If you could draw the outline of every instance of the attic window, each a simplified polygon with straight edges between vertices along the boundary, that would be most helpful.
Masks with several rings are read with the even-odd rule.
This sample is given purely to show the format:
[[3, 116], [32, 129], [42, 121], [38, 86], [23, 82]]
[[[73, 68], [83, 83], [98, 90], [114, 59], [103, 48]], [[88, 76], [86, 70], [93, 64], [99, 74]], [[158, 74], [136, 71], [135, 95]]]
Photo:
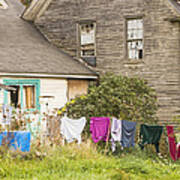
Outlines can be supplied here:
[[143, 57], [143, 19], [131, 19], [127, 20], [127, 44], [128, 58], [131, 59], [142, 59]]
[[81, 58], [89, 64], [93, 66], [97, 65], [96, 64], [96, 56], [95, 43], [95, 39], [96, 23], [92, 21], [85, 21], [81, 22], [80, 22], [78, 26], [79, 26], [79, 53], [78, 53]]
[[7, 3], [3, 0], [0, 0], [0, 9], [7, 9], [8, 7]]
[[81, 57], [86, 56], [84, 57], [91, 56], [95, 56], [95, 24], [93, 23], [85, 23], [80, 25], [80, 43], [81, 53]]

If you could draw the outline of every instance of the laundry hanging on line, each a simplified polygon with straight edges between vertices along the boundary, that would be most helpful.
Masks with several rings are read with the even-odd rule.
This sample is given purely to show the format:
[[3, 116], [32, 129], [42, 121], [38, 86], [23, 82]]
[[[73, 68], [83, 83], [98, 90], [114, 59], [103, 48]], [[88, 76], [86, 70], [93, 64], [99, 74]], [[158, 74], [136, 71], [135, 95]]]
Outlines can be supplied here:
[[136, 122], [129, 121], [123, 120], [119, 120], [115, 118], [112, 119], [111, 134], [111, 146], [113, 153], [116, 149], [116, 144], [119, 143], [122, 147], [126, 147], [135, 146], [135, 138], [136, 126]]
[[175, 136], [174, 134], [174, 130], [173, 126], [166, 126], [168, 138], [169, 149], [170, 157], [173, 158], [171, 159], [175, 161], [179, 159], [180, 157], [180, 146], [177, 147], [176, 144]]
[[[91, 117], [90, 120], [90, 131], [92, 138], [92, 140], [96, 143], [102, 140], [106, 142], [109, 141], [109, 137], [111, 133], [111, 138], [110, 140], [112, 144], [111, 147], [113, 152], [114, 151], [116, 150], [116, 144], [118, 143], [123, 147], [131, 147], [135, 146], [135, 142], [136, 124], [138, 123], [134, 122], [125, 120], [119, 120], [115, 118], [112, 119], [112, 126], [111, 123], [110, 117]], [[86, 119], [85, 118], [81, 118], [76, 120], [71, 119], [66, 116], [61, 119], [61, 133], [63, 136], [67, 141], [67, 142], [71, 142], [77, 139], [79, 145], [81, 142], [81, 134], [83, 130], [86, 123]], [[163, 126], [160, 126], [141, 124], [140, 129], [140, 134], [139, 134], [141, 142], [139, 144], [142, 150], [146, 144], [151, 144], [155, 145], [156, 151], [158, 154], [159, 152], [159, 143], [163, 130]], [[179, 156], [180, 156], [180, 152], [178, 151], [179, 152]]]
[[135, 146], [135, 138], [136, 126], [136, 122], [129, 121], [125, 120], [122, 120], [122, 146], [125, 147]]
[[92, 141], [93, 139], [94, 143], [96, 143], [102, 140], [102, 141], [106, 141], [106, 143], [109, 139], [110, 129], [110, 118], [108, 117], [91, 117], [90, 120], [90, 132], [92, 137]]
[[139, 146], [142, 148], [140, 149], [144, 149], [144, 146], [147, 144], [151, 144], [155, 145], [156, 152], [159, 153], [159, 143], [163, 130], [163, 126], [157, 126], [151, 125], [141, 124], [140, 129], [140, 135], [139, 135], [141, 143], [140, 141]]
[[111, 130], [111, 146], [113, 153], [116, 149], [116, 145], [118, 142], [121, 146], [122, 134], [122, 121], [115, 118], [112, 119]]
[[85, 126], [86, 122], [86, 118], [84, 117], [83, 117], [79, 119], [71, 119], [69, 118], [65, 115], [61, 120], [60, 130], [63, 137], [68, 143], [73, 142], [75, 140], [77, 140], [79, 145], [81, 142], [81, 134]]

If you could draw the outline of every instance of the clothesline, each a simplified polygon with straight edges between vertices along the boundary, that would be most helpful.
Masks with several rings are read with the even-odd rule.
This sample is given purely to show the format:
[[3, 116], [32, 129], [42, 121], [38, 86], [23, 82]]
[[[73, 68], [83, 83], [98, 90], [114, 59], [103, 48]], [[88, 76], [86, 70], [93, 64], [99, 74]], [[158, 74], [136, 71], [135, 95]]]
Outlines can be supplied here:
[[[115, 118], [105, 117], [91, 117], [90, 120], [90, 131], [92, 139], [94, 143], [98, 143], [100, 141], [106, 141], [106, 145], [110, 140], [111, 144], [111, 146], [113, 153], [116, 149], [116, 145], [119, 143], [123, 148], [126, 147], [134, 147], [135, 145], [135, 136], [137, 123], [135, 122], [124, 120], [119, 120]], [[154, 144], [155, 146], [156, 152], [159, 153], [159, 141], [160, 141], [164, 126], [160, 125], [154, 125], [140, 124], [140, 131], [139, 136], [140, 140], [139, 145], [141, 149], [144, 149], [144, 146], [148, 144]], [[81, 139], [81, 134], [85, 126], [86, 122], [85, 118], [81, 118], [76, 120], [72, 120], [66, 116], [62, 118], [63, 127], [62, 125], [61, 128], [62, 133], [63, 137], [68, 141], [66, 142], [71, 142], [77, 139], [79, 145], [81, 141], [78, 140]], [[179, 152], [179, 159], [180, 157], [180, 147], [179, 150], [176, 154]], [[109, 138], [111, 134], [111, 139], [109, 139]], [[77, 123], [78, 125], [80, 127], [77, 127]], [[112, 124], [111, 122], [112, 119]], [[167, 125], [166, 128], [168, 127]]]

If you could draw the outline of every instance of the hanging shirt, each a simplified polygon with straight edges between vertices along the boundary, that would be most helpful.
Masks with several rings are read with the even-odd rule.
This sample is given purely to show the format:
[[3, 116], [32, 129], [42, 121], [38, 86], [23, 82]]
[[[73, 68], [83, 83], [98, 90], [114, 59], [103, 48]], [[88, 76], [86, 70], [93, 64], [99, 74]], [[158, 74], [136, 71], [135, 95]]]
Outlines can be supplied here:
[[71, 119], [66, 116], [64, 116], [61, 120], [61, 125], [60, 129], [61, 133], [65, 139], [66, 139], [68, 143], [72, 142], [76, 139], [78, 140], [78, 144], [82, 143], [81, 142], [81, 134], [85, 126], [86, 122], [86, 118], [84, 117], [83, 117], [79, 119]]
[[177, 157], [177, 153], [176, 144], [174, 133], [173, 126], [166, 126], [168, 138], [169, 148], [170, 155], [172, 159], [172, 160], [176, 161]]
[[156, 149], [156, 152], [159, 153], [159, 142], [163, 131], [163, 127], [161, 126], [148, 125], [142, 124], [140, 128], [140, 136], [141, 142], [139, 144], [142, 150], [143, 148], [144, 150], [144, 145], [149, 144], [154, 144]]
[[121, 142], [122, 134], [122, 121], [115, 118], [112, 119], [111, 130], [111, 144], [112, 144], [111, 146], [113, 153], [116, 149], [116, 145], [117, 141], [120, 145]]
[[127, 147], [134, 146], [135, 144], [135, 138], [136, 126], [136, 122], [129, 121], [123, 120], [122, 121], [122, 145], [123, 147]]
[[92, 140], [96, 143], [100, 141], [100, 140], [104, 141], [108, 141], [109, 137], [110, 129], [110, 118], [108, 117], [91, 117], [90, 120], [90, 132], [92, 136]]

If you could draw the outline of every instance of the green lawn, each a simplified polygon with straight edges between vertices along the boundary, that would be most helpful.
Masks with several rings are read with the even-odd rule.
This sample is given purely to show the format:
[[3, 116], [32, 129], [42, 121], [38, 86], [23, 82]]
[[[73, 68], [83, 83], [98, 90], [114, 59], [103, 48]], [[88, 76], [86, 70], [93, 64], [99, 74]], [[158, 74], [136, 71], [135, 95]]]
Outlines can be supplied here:
[[0, 162], [0, 179], [7, 179], [14, 180], [18, 179], [49, 180], [56, 180], [60, 179], [65, 180], [106, 180], [110, 179], [115, 180], [126, 179], [124, 180], [133, 179], [161, 179], [166, 180], [180, 179], [180, 162], [175, 163], [168, 159], [161, 159], [156, 155], [146, 151], [140, 151], [137, 147], [130, 152], [122, 152], [116, 155], [112, 155], [110, 154], [106, 155], [103, 153], [98, 152], [96, 147], [89, 142], [85, 144], [83, 144], [79, 147], [73, 144], [71, 145], [65, 146], [62, 148], [48, 148], [43, 147], [41, 150], [45, 157], [37, 157], [34, 149], [30, 154], [25, 156], [8, 154], [8, 153], [1, 155]]

